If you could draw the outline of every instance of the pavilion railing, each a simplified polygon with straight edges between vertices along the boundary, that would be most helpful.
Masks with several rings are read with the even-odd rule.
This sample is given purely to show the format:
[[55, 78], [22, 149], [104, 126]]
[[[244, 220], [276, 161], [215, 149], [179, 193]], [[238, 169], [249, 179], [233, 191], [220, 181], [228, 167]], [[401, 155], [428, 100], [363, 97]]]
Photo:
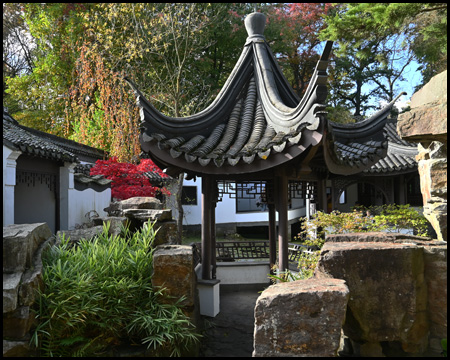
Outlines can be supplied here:
[[[244, 259], [269, 259], [269, 241], [223, 241], [221, 242], [216, 242], [216, 261], [229, 262]], [[290, 262], [298, 262], [302, 252], [309, 252], [314, 249], [305, 245], [295, 244], [289, 243], [288, 254], [288, 258]], [[201, 262], [201, 243], [197, 242], [189, 244], [193, 247], [194, 253], [194, 259], [195, 265]]]

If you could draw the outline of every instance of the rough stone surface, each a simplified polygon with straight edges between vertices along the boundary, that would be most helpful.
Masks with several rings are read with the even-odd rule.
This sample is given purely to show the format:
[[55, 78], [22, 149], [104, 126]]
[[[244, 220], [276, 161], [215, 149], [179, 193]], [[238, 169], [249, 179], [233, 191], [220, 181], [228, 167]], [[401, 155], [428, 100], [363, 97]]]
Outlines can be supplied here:
[[108, 217], [97, 218], [93, 220], [94, 226], [103, 226], [105, 222], [106, 223], [108, 222], [110, 223], [109, 234], [112, 235], [117, 235], [121, 233], [121, 228], [123, 227], [127, 227], [129, 223], [129, 219], [123, 216], [106, 216]]
[[424, 268], [423, 249], [415, 244], [401, 243], [367, 242], [326, 242], [322, 250], [320, 259], [315, 272], [316, 278], [331, 277], [345, 280], [350, 291], [350, 298], [348, 304], [347, 318], [343, 330], [352, 340], [372, 343], [385, 342], [401, 342], [404, 352], [419, 353], [424, 351], [427, 346], [429, 326], [427, 310], [427, 289], [424, 277]]
[[3, 316], [3, 337], [7, 338], [20, 339], [24, 338], [30, 330], [33, 324], [34, 318], [34, 314], [28, 306], [24, 306], [18, 308], [11, 312]]
[[52, 232], [46, 223], [37, 223], [33, 224], [16, 224], [3, 227], [3, 272], [5, 273], [21, 272], [30, 267], [33, 255], [40, 244], [52, 236]]
[[129, 209], [151, 209], [162, 210], [163, 208], [161, 201], [156, 198], [152, 197], [134, 197], [124, 200], [120, 201], [120, 206], [122, 210]]
[[424, 206], [424, 216], [431, 222], [439, 240], [447, 241], [447, 70], [431, 79], [421, 90], [414, 94], [411, 100], [411, 111], [399, 114], [397, 129], [400, 136], [409, 141], [418, 142], [419, 153], [416, 157], [419, 173]]
[[170, 209], [159, 210], [149, 209], [127, 209], [123, 211], [124, 216], [144, 222], [147, 221], [153, 222], [154, 221], [164, 221], [172, 219], [172, 213]]
[[60, 242], [62, 238], [63, 234], [64, 234], [66, 240], [69, 236], [69, 241], [72, 243], [76, 243], [83, 239], [89, 240], [103, 232], [103, 226], [94, 226], [94, 227], [83, 229], [68, 230], [58, 231], [56, 235], [57, 241], [58, 242]]
[[42, 277], [42, 252], [54, 239], [50, 229], [46, 223], [38, 223], [34, 224], [23, 224], [4, 227], [3, 256], [4, 261], [3, 284], [3, 356], [30, 356], [34, 354], [34, 350], [29, 345], [30, 334], [35, 318], [31, 308], [35, 301], [36, 291], [43, 286]]
[[166, 287], [166, 293], [170, 296], [174, 296], [177, 300], [183, 296], [187, 297], [182, 303], [187, 306], [193, 306], [195, 297], [196, 279], [194, 270], [193, 253], [192, 247], [180, 245], [163, 245], [156, 247], [153, 258], [153, 265], [154, 273], [152, 277], [152, 286]]
[[257, 301], [255, 309], [254, 350], [253, 357], [266, 356], [270, 357], [287, 356], [336, 356], [340, 344], [341, 328], [344, 322], [349, 292], [344, 280], [332, 279], [308, 279], [292, 282], [276, 284], [263, 291]]
[[441, 245], [439, 246], [428, 246], [424, 247], [425, 272], [425, 279], [427, 283], [428, 299], [428, 312], [430, 323], [430, 348], [437, 352], [441, 352], [440, 340], [447, 337], [447, 245]]
[[175, 245], [178, 240], [178, 229], [176, 221], [167, 221], [163, 222], [156, 222], [155, 226], [154, 228], [158, 230], [156, 234], [154, 242], [154, 246], [162, 245], [164, 244]]
[[20, 281], [22, 276], [22, 272], [17, 272], [19, 273], [7, 274], [3, 273], [3, 313], [14, 311], [16, 309], [18, 302], [18, 293]]
[[177, 245], [161, 245], [156, 247], [153, 256], [153, 267], [152, 286], [165, 288], [164, 293], [168, 296], [160, 300], [167, 303], [174, 303], [184, 297], [180, 304], [183, 308], [183, 312], [190, 317], [192, 323], [198, 328], [200, 323], [199, 302], [196, 284], [197, 286], [197, 279], [194, 268], [194, 263], [193, 250], [191, 246]]
[[408, 243], [420, 244], [427, 245], [434, 244], [431, 240], [431, 238], [412, 235], [397, 233], [373, 232], [368, 232], [364, 233], [356, 233], [336, 234], [326, 235], [326, 243], [343, 242], [379, 242]]
[[398, 119], [397, 128], [399, 135], [403, 138], [409, 141], [431, 141], [446, 138], [447, 130], [447, 70], [431, 78], [430, 82], [412, 96], [410, 105], [411, 111], [400, 114]]
[[3, 340], [3, 357], [29, 357], [33, 352], [32, 348], [31, 350], [30, 348], [29, 341], [17, 341]]

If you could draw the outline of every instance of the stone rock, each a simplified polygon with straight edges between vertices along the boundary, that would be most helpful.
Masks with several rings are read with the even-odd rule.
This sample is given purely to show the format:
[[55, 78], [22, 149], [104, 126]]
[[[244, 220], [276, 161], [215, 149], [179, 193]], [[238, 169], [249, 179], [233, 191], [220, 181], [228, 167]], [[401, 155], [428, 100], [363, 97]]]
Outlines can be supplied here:
[[46, 223], [36, 223], [32, 224], [21, 224], [9, 225], [3, 228], [3, 272], [5, 273], [23, 272], [26, 268], [30, 268], [32, 260], [32, 257], [37, 248], [46, 240], [52, 236], [52, 232]]
[[131, 209], [152, 209], [159, 210], [163, 209], [163, 205], [162, 205], [161, 201], [156, 198], [152, 197], [134, 197], [124, 200], [120, 201], [120, 206], [122, 210]]
[[433, 227], [436, 233], [438, 240], [443, 241], [447, 241], [447, 225], [448, 227], [447, 218], [447, 203], [435, 202], [437, 203], [429, 203], [424, 206], [424, 215]]
[[178, 227], [176, 221], [165, 221], [163, 222], [156, 222], [155, 227], [154, 227], [157, 231], [154, 241], [153, 246], [164, 245], [162, 244], [176, 245], [178, 240]]
[[118, 235], [121, 233], [121, 229], [122, 227], [126, 228], [129, 224], [129, 219], [123, 216], [109, 216], [107, 217], [103, 217], [94, 219], [93, 224], [94, 222], [94, 226], [103, 226], [105, 222], [106, 223], [108, 222], [110, 223], [109, 234], [112, 235]]
[[419, 353], [424, 351], [427, 345], [429, 327], [427, 311], [427, 288], [424, 277], [424, 269], [423, 248], [411, 243], [353, 242], [326, 242], [322, 249], [321, 256], [315, 271], [315, 276], [319, 278], [330, 277], [345, 280], [350, 292], [350, 298], [348, 302], [347, 318], [343, 328], [346, 335], [355, 341], [374, 343], [383, 342], [401, 342], [404, 351], [410, 353]]
[[167, 303], [174, 303], [178, 301], [184, 296], [184, 300], [180, 304], [185, 315], [189, 317], [193, 325], [198, 329], [201, 325], [199, 307], [199, 301], [197, 289], [197, 279], [194, 268], [193, 248], [191, 246], [177, 245], [162, 245], [156, 247], [153, 257], [153, 267], [152, 286], [165, 288], [164, 293], [167, 297], [161, 298], [161, 301]]
[[399, 115], [397, 125], [397, 131], [402, 138], [408, 141], [423, 142], [429, 142], [435, 140], [443, 140], [447, 133], [447, 122], [441, 119], [447, 119], [447, 102], [444, 103], [435, 103], [430, 106], [430, 105], [423, 106], [401, 114]]
[[109, 206], [103, 209], [104, 211], [108, 213], [108, 216], [122, 216], [122, 210], [120, 202], [111, 202]]
[[341, 330], [345, 317], [349, 291], [343, 280], [335, 279], [311, 279], [275, 284], [264, 290], [257, 300], [255, 310], [254, 348], [253, 357], [306, 356], [336, 356], [340, 344]]
[[[161, 287], [166, 288], [165, 293], [177, 300], [184, 296], [185, 298], [182, 304], [188, 307], [194, 307], [195, 301], [196, 277], [194, 270], [193, 251], [192, 246], [174, 245], [162, 245], [156, 247], [153, 257], [153, 266], [154, 272], [152, 278], [152, 285], [156, 287]], [[174, 301], [169, 299], [165, 301]]]
[[34, 322], [35, 317], [33, 313], [28, 306], [24, 306], [18, 308], [12, 312], [8, 313], [3, 316], [3, 337], [6, 338], [21, 339], [25, 337], [31, 328]]
[[89, 240], [102, 233], [103, 231], [103, 226], [95, 226], [90, 228], [84, 229], [66, 230], [58, 231], [56, 235], [57, 241], [58, 244], [59, 243], [64, 235], [66, 240], [69, 236], [69, 239], [70, 243], [76, 243], [83, 239], [85, 239]]
[[434, 77], [420, 90], [411, 97], [410, 111], [400, 114], [398, 118], [397, 129], [400, 136], [406, 140], [420, 142], [427, 142], [435, 140], [445, 139], [446, 143], [447, 125], [447, 70]]
[[384, 355], [382, 349], [381, 344], [377, 342], [373, 343], [367, 342], [368, 343], [361, 344], [359, 347], [359, 356], [364, 357], [383, 357]]
[[411, 110], [399, 115], [397, 126], [397, 130], [400, 136], [408, 141], [419, 142], [417, 158], [424, 206], [424, 216], [429, 220], [437, 234], [439, 240], [447, 241], [447, 122], [447, 70], [437, 75], [411, 98]]
[[31, 306], [35, 301], [36, 297], [36, 293], [38, 289], [43, 289], [44, 285], [42, 275], [42, 252], [55, 241], [53, 238], [50, 238], [40, 246], [40, 247], [36, 252], [33, 258], [33, 266], [25, 271], [22, 277], [21, 283], [19, 289], [19, 306]]
[[3, 357], [29, 357], [33, 355], [34, 351], [30, 349], [29, 341], [17, 341], [3, 340]]
[[447, 98], [447, 70], [446, 70], [435, 76], [424, 86], [411, 97], [410, 107], [413, 109], [422, 106], [426, 105], [431, 104], [437, 101], [445, 101]]
[[367, 232], [363, 233], [356, 233], [334, 234], [326, 235], [326, 243], [345, 242], [381, 242], [404, 243], [409, 243], [429, 245], [431, 240], [431, 238], [399, 233], [372, 232], [371, 232]]
[[428, 298], [428, 311], [430, 322], [430, 347], [435, 351], [439, 353], [441, 350], [440, 343], [440, 339], [447, 338], [447, 244], [438, 246], [428, 246], [424, 247], [425, 272], [425, 279], [427, 284]]
[[143, 222], [150, 221], [150, 222], [157, 221], [161, 221], [172, 220], [172, 213], [170, 209], [159, 210], [151, 209], [127, 209], [122, 212], [127, 218], [136, 219]]
[[19, 273], [7, 274], [3, 273], [3, 313], [14, 311], [17, 307], [18, 301], [18, 294], [20, 282], [22, 277], [22, 272], [17, 272]]
[[419, 173], [421, 180], [421, 189], [424, 205], [428, 202], [434, 197], [447, 197], [447, 159], [439, 158], [440, 159], [420, 160], [418, 166]]

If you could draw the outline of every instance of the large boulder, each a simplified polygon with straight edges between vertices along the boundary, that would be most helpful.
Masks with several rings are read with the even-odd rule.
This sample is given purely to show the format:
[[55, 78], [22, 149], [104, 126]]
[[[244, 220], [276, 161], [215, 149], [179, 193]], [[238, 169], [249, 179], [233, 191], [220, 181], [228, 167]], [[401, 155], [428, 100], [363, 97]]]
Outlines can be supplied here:
[[398, 119], [397, 128], [399, 135], [406, 140], [417, 142], [430, 142], [436, 140], [444, 140], [446, 143], [447, 127], [447, 70], [430, 79], [430, 81], [411, 97], [410, 107], [410, 111], [400, 114]]
[[427, 348], [428, 340], [429, 324], [427, 310], [427, 288], [424, 276], [424, 269], [423, 248], [411, 242], [396, 243], [378, 242], [326, 242], [321, 252], [321, 256], [315, 272], [316, 278], [329, 278], [344, 279], [350, 291], [350, 296], [348, 304], [347, 318], [343, 328], [346, 335], [355, 342], [372, 344], [371, 348], [380, 349], [380, 342], [400, 342], [404, 351], [410, 353], [421, 353]]
[[56, 235], [57, 240], [58, 244], [64, 236], [65, 239], [69, 238], [69, 242], [73, 244], [78, 243], [81, 239], [90, 240], [99, 235], [103, 232], [103, 226], [98, 225], [93, 227], [84, 229], [64, 230], [58, 231]]
[[46, 223], [36, 223], [34, 224], [24, 224], [10, 225], [3, 228], [3, 346], [3, 356], [32, 356], [35, 352], [29, 345], [30, 332], [35, 323], [35, 316], [31, 308], [35, 302], [37, 291], [43, 289], [41, 252], [54, 241], [51, 230]]
[[179, 304], [183, 307], [183, 311], [197, 328], [200, 324], [199, 301], [197, 290], [197, 278], [195, 273], [194, 264], [193, 248], [191, 246], [179, 245], [161, 245], [156, 247], [153, 256], [153, 267], [152, 286], [164, 289], [164, 293], [166, 297], [161, 298], [161, 302], [174, 303], [178, 301], [183, 297], [184, 298]]
[[424, 216], [431, 222], [439, 240], [447, 241], [447, 70], [434, 77], [420, 90], [411, 97], [411, 110], [398, 116], [397, 130], [400, 136], [406, 140], [419, 143], [418, 147], [419, 153], [417, 157], [424, 208]]
[[430, 338], [429, 345], [432, 350], [438, 353], [441, 353], [441, 339], [447, 338], [447, 244], [440, 244], [433, 246], [424, 246], [425, 273], [425, 279], [427, 283], [428, 299], [428, 312], [430, 323]]
[[340, 343], [341, 329], [345, 319], [349, 291], [343, 280], [333, 279], [308, 279], [273, 285], [266, 289], [257, 300], [255, 310], [254, 350], [253, 357], [313, 356], [336, 356]]
[[14, 224], [3, 228], [3, 273], [23, 272], [26, 268], [30, 268], [33, 256], [37, 248], [46, 240], [52, 236], [52, 232], [46, 223], [36, 223], [32, 224]]

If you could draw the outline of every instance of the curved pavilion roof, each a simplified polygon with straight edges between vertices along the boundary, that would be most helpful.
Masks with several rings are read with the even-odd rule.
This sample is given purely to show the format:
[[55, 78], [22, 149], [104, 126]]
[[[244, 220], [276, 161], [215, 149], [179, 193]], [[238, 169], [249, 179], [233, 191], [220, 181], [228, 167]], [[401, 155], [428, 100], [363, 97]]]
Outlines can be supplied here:
[[[266, 17], [260, 13], [252, 13], [244, 20], [248, 36], [241, 55], [231, 74], [215, 100], [204, 110], [196, 114], [181, 118], [169, 117], [157, 111], [130, 79], [126, 79], [132, 87], [137, 97], [137, 103], [140, 109], [141, 125], [140, 141], [142, 150], [146, 153], [162, 168], [167, 168], [171, 175], [183, 171], [196, 175], [211, 174], [230, 176], [241, 174], [260, 173], [279, 166], [299, 166], [312, 160], [325, 163], [330, 171], [337, 174], [353, 174], [368, 169], [387, 153], [387, 140], [382, 131], [395, 100], [365, 121], [349, 125], [341, 125], [326, 121], [325, 102], [327, 94], [327, 68], [333, 42], [327, 42], [322, 55], [316, 66], [308, 87], [303, 98], [299, 99], [288, 83], [263, 35]], [[324, 148], [317, 153], [320, 143]]]

